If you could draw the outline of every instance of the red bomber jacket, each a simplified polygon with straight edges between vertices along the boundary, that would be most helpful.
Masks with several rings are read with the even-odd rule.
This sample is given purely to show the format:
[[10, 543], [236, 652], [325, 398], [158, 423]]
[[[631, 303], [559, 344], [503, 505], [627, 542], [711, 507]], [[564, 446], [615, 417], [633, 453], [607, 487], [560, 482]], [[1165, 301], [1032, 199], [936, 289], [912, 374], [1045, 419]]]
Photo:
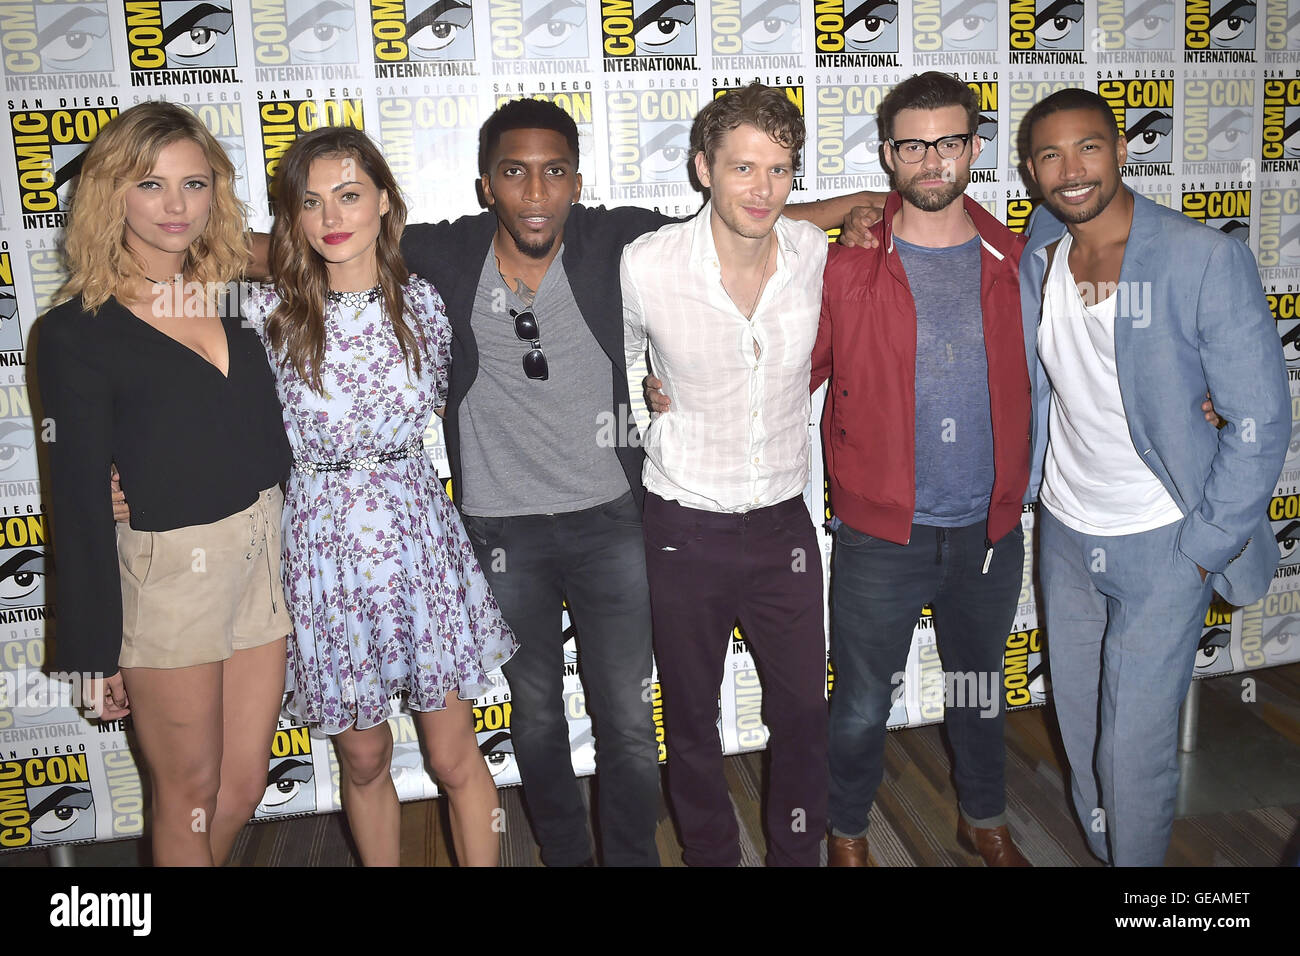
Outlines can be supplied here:
[[[833, 512], [853, 529], [902, 545], [909, 540], [915, 508], [915, 410], [916, 318], [914, 300], [892, 236], [891, 222], [902, 201], [895, 191], [887, 199], [882, 220], [872, 230], [881, 244], [875, 249], [832, 246], [824, 275], [823, 303], [812, 365], [812, 389], [831, 379], [821, 426]], [[966, 196], [964, 206], [982, 241], [980, 297], [987, 359], [995, 474], [985, 536], [995, 542], [1018, 525], [1029, 476], [1031, 396], [1021, 316], [1018, 264], [1025, 242]]]

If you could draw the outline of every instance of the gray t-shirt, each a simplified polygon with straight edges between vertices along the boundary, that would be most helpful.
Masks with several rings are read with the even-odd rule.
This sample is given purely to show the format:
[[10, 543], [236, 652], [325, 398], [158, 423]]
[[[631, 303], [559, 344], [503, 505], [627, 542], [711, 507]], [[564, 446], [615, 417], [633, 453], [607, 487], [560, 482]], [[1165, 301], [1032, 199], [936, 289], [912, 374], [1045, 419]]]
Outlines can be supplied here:
[[894, 236], [913, 297], [917, 316], [915, 448], [916, 488], [914, 523], [928, 526], [963, 527], [986, 519], [994, 478], [992, 425], [980, 294], [982, 245], [978, 236], [956, 247], [930, 248], [908, 243]]
[[548, 362], [549, 376], [546, 381], [527, 379], [521, 362], [530, 345], [517, 337], [510, 309], [518, 311], [528, 307], [500, 276], [493, 250], [489, 249], [480, 274], [471, 321], [479, 356], [478, 373], [461, 405], [459, 422], [462, 464], [467, 492], [461, 504], [465, 513], [485, 517], [572, 512], [596, 506], [618, 498], [630, 489], [612, 443], [605, 439], [620, 432], [605, 422], [613, 389], [613, 366], [581, 316], [562, 263], [563, 247], [549, 266], [531, 307], [537, 321], [540, 345]]

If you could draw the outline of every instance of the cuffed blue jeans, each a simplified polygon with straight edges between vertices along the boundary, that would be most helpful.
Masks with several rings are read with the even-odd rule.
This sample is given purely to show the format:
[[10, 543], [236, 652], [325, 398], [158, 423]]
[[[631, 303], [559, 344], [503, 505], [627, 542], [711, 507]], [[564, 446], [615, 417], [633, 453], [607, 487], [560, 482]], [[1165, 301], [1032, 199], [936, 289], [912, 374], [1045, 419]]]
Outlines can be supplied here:
[[985, 524], [960, 528], [940, 528], [913, 524], [909, 544], [900, 545], [872, 537], [841, 523], [836, 533], [831, 582], [831, 652], [835, 675], [830, 714], [830, 828], [835, 835], [858, 838], [867, 832], [869, 811], [882, 777], [885, 729], [894, 693], [900, 692], [913, 632], [923, 606], [930, 603], [947, 686], [954, 689], [944, 720], [955, 756], [954, 772], [961, 811], [973, 827], [996, 827], [1005, 822], [1002, 663], [1023, 579], [1024, 536], [1019, 526], [996, 543], [986, 574]]
[[585, 807], [573, 772], [563, 694], [562, 601], [566, 600], [577, 632], [581, 673], [595, 738], [599, 789], [596, 806], [605, 865], [659, 866], [655, 836], [659, 799], [659, 766], [651, 709], [651, 615], [639, 510], [630, 493], [599, 507], [568, 513], [506, 517], [464, 517], [464, 523], [499, 606], [521, 647], [503, 669], [511, 690], [513, 743], [531, 824], [547, 866], [575, 866], [593, 857]]
[[1163, 866], [1170, 838], [1179, 774], [1176, 749], [1179, 709], [1191, 682], [1197, 648], [1212, 590], [1201, 578], [1195, 563], [1177, 548], [1182, 521], [1137, 534], [1102, 537], [1075, 532], [1040, 506], [1037, 517], [1038, 556], [1053, 701], [1069, 763], [1075, 809], [1095, 856], [1114, 865]]

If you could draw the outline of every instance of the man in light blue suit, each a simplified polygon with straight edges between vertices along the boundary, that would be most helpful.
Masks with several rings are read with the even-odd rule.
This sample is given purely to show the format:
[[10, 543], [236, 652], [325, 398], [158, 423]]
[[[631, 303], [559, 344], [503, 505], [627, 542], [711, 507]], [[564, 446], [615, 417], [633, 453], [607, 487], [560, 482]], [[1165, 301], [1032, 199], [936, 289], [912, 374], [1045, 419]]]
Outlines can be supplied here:
[[[1094, 93], [1068, 88], [1038, 103], [1025, 117], [1021, 138], [1028, 169], [1043, 193], [1043, 205], [1032, 218], [1020, 273], [1027, 356], [1039, 356], [1034, 376], [1034, 453], [1029, 494], [1038, 494], [1039, 565], [1055, 706], [1071, 769], [1075, 806], [1095, 855], [1116, 865], [1163, 865], [1170, 837], [1178, 778], [1176, 747], [1178, 709], [1191, 681], [1198, 639], [1212, 590], [1234, 604], [1252, 603], [1266, 591], [1280, 555], [1265, 512], [1283, 462], [1291, 432], [1289, 390], [1278, 336], [1263, 294], [1254, 258], [1245, 244], [1132, 193], [1120, 181], [1128, 150], [1108, 104]], [[1217, 431], [1204, 425], [1201, 404], [1208, 390], [1225, 425]]]

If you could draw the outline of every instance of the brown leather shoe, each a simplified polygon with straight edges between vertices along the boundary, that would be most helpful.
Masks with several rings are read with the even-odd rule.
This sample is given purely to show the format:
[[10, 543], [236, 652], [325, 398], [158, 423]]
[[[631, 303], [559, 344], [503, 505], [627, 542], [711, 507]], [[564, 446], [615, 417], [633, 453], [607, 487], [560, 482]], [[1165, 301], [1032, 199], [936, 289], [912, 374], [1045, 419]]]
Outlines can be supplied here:
[[959, 817], [957, 836], [959, 844], [969, 852], [978, 853], [988, 867], [1028, 867], [1032, 866], [1015, 845], [1006, 825], [993, 828], [972, 828], [963, 817]]
[[828, 867], [866, 867], [871, 865], [868, 853], [868, 840], [865, 836], [858, 838], [848, 838], [828, 835]]

